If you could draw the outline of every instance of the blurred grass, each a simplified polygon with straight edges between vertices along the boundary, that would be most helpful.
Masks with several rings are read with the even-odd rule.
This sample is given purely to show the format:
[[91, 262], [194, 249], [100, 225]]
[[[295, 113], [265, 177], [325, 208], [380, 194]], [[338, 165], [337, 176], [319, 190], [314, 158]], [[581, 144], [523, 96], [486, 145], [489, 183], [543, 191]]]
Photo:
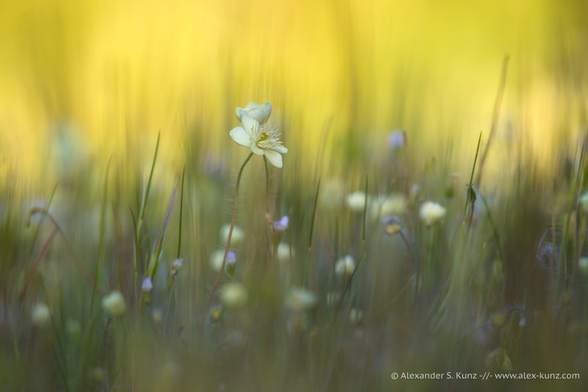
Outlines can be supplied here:
[[[390, 381], [390, 372], [485, 372], [489, 352], [504, 347], [515, 371], [581, 373], [581, 380], [524, 384], [528, 390], [586, 390], [588, 320], [586, 275], [577, 269], [579, 256], [585, 256], [586, 217], [577, 200], [586, 189], [586, 164], [581, 151], [586, 129], [587, 4], [583, 2], [505, 1], [467, 3], [460, 1], [299, 1], [295, 2], [109, 1], [29, 1], [0, 1], [0, 198], [0, 390], [351, 390], [518, 389], [523, 383]], [[290, 247], [291, 260], [277, 263], [268, 255], [263, 210], [266, 189], [263, 161], [254, 157], [244, 171], [237, 223], [247, 240], [233, 248], [237, 256], [236, 279], [246, 284], [249, 300], [244, 310], [224, 310], [223, 320], [208, 325], [201, 343], [207, 297], [217, 274], [208, 263], [214, 251], [225, 247], [219, 231], [230, 219], [236, 172], [248, 152], [231, 141], [228, 131], [237, 125], [234, 108], [269, 99], [273, 105], [271, 123], [278, 125], [287, 148], [283, 169], [270, 168], [270, 213], [275, 220], [287, 214], [291, 223], [284, 240]], [[481, 153], [487, 145], [503, 56], [510, 54], [509, 71], [495, 137], [484, 166], [484, 186], [466, 194], [481, 130]], [[373, 200], [390, 193], [408, 198], [404, 230], [411, 253], [399, 236], [386, 237]], [[55, 227], [37, 213], [26, 228], [27, 211], [51, 200], [49, 211], [61, 227], [72, 249], [57, 235], [33, 274], [32, 266]], [[309, 312], [293, 313], [283, 308], [290, 288], [309, 287], [318, 297], [318, 305]], [[448, 209], [444, 221], [428, 230], [418, 218], [421, 203], [432, 199]], [[97, 303], [114, 288], [124, 294], [127, 316], [112, 319]], [[178, 203], [173, 207], [164, 240], [158, 236], [182, 168], [182, 237]], [[149, 307], [137, 292], [150, 260], [157, 263]], [[360, 262], [351, 281], [334, 273], [335, 262], [347, 253]], [[348, 194], [366, 188], [370, 198], [361, 212], [354, 212], [343, 202]], [[401, 152], [389, 150], [387, 137], [394, 128], [406, 129], [408, 144]], [[52, 321], [40, 329], [30, 318], [35, 303], [47, 303]], [[169, 273], [180, 246], [184, 265], [169, 287]], [[72, 261], [72, 251], [93, 278], [89, 283]], [[495, 315], [507, 315], [508, 321], [501, 329], [489, 326]], [[555, 285], [546, 268], [552, 257], [558, 265]], [[326, 297], [337, 291], [340, 306], [328, 305]], [[362, 321], [351, 323], [351, 309], [362, 310]], [[156, 140], [159, 147], [151, 181], [150, 169]], [[417, 195], [410, 195], [413, 182], [421, 186]]]

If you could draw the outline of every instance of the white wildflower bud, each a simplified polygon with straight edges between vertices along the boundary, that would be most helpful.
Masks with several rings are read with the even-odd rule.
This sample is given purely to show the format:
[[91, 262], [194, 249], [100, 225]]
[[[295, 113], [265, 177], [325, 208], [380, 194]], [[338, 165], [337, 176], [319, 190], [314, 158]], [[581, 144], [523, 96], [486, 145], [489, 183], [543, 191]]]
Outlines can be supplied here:
[[184, 259], [176, 259], [172, 264], [172, 271], [176, 272], [182, 267]]
[[119, 291], [115, 290], [103, 298], [102, 303], [102, 307], [109, 313], [114, 316], [123, 316], [126, 312], [126, 307], [124, 297]]
[[317, 303], [317, 299], [316, 295], [309, 291], [303, 288], [295, 288], [297, 287], [291, 289], [285, 300], [285, 306], [290, 310], [294, 312], [300, 312], [305, 311], [313, 307]]
[[260, 124], [264, 124], [269, 118], [271, 114], [272, 109], [271, 105], [269, 101], [266, 101], [262, 104], [258, 104], [254, 102], [249, 102], [245, 108], [236, 108], [236, 116], [238, 120], [242, 122], [244, 115], [249, 117], [255, 120]]
[[247, 300], [247, 291], [245, 287], [241, 284], [235, 283], [227, 283], [223, 285], [221, 292], [221, 299], [223, 303], [226, 307], [233, 308], [241, 307], [246, 304]]
[[361, 321], [363, 314], [361, 310], [354, 308], [350, 310], [349, 318], [350, 316], [350, 323], [353, 325], [358, 325]]
[[419, 215], [421, 219], [426, 225], [428, 228], [434, 224], [444, 217], [445, 213], [446, 213], [446, 209], [437, 203], [431, 202], [424, 202], [421, 206]]
[[[290, 245], [281, 242], [277, 249], [277, 258], [278, 262], [283, 263], [290, 261], [291, 255], [290, 251], [291, 253]], [[292, 255], [294, 255], [294, 251], [292, 248]]]
[[338, 275], [342, 275], [349, 276], [354, 272], [356, 265], [354, 258], [351, 255], [347, 255], [337, 261], [335, 265], [335, 273]]
[[154, 308], [152, 312], [151, 313], [153, 320], [156, 324], [158, 324], [162, 321], [163, 317], [163, 312], [161, 308]]
[[32, 320], [36, 327], [43, 327], [47, 322], [50, 318], [50, 313], [49, 309], [46, 304], [42, 303], [39, 303], [35, 305], [35, 306], [32, 313]]
[[[238, 227], [234, 225], [233, 229], [230, 246], [235, 246], [243, 242], [245, 235], [243, 231]], [[230, 224], [226, 224], [222, 226], [220, 233], [220, 239], [223, 246], [227, 243], [230, 230]]]
[[524, 317], [520, 319], [519, 323], [519, 327], [523, 328], [526, 327], [527, 322], [525, 317], [524, 319]]
[[364, 192], [358, 191], [347, 195], [346, 202], [349, 209], [354, 212], [363, 212], [364, 210], [367, 196]]
[[142, 291], [146, 293], [152, 292], [151, 291], [153, 287], [150, 277], [146, 277], [143, 282], [142, 285]]
[[218, 271], [221, 269], [223, 261], [225, 251], [223, 250], [216, 250], [211, 256], [210, 261], [210, 265], [213, 270]]
[[374, 201], [370, 203], [370, 215], [372, 219], [379, 219], [383, 217], [392, 215], [399, 216], [403, 216], [406, 212], [408, 203], [404, 195], [400, 194], [393, 194], [389, 196], [380, 196]]

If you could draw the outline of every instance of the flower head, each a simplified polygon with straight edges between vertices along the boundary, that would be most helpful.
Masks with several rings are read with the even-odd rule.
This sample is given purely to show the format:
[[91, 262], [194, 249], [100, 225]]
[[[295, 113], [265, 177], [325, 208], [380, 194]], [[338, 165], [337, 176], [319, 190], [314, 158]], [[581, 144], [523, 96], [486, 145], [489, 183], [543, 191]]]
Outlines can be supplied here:
[[406, 144], [406, 134], [404, 131], [398, 130], [394, 130], [390, 135], [388, 141], [389, 142], [389, 146], [393, 149], [398, 149], [404, 147]]
[[407, 201], [404, 195], [396, 193], [398, 194], [392, 194], [389, 196], [380, 196], [374, 201], [370, 203], [370, 209], [371, 215], [373, 219], [377, 219], [382, 217], [391, 215], [402, 216], [406, 213], [407, 207]]
[[419, 215], [421, 219], [426, 225], [428, 228], [438, 221], [443, 218], [447, 210], [438, 203], [430, 202], [424, 202], [421, 206]]
[[247, 291], [242, 284], [234, 283], [227, 283], [223, 285], [221, 293], [221, 299], [223, 303], [226, 307], [234, 308], [239, 307], [243, 305], [247, 302]]
[[176, 259], [172, 264], [172, 271], [176, 272], [182, 267], [184, 259]]
[[152, 282], [152, 280], [148, 277], [146, 278], [145, 278], [142, 284], [142, 291], [147, 293], [151, 291], [153, 287]]
[[398, 218], [395, 216], [390, 216], [383, 218], [382, 222], [383, 230], [385, 233], [391, 236], [397, 233], [401, 230], [402, 226], [402, 221]]
[[367, 196], [364, 192], [358, 191], [347, 195], [346, 201], [347, 205], [351, 211], [358, 212], [362, 212], [364, 209]]
[[34, 308], [32, 314], [32, 318], [33, 322], [37, 327], [41, 327], [45, 325], [49, 319], [50, 317], [50, 312], [46, 304], [42, 303], [38, 303]]
[[279, 231], [284, 231], [288, 229], [289, 220], [288, 216], [283, 216], [279, 221], [275, 221], [273, 224], [274, 230]]
[[230, 131], [230, 135], [237, 144], [248, 147], [253, 154], [260, 155], [264, 155], [273, 166], [280, 168], [282, 167], [282, 154], [288, 153], [288, 149], [284, 147], [279, 139], [280, 134], [277, 128], [264, 124], [260, 124], [257, 120], [245, 115], [240, 118], [244, 127], [236, 127]]
[[[242, 242], [245, 238], [245, 234], [242, 229], [234, 225], [230, 245], [233, 246], [237, 245]], [[226, 244], [230, 230], [231, 224], [226, 224], [222, 226], [220, 233], [220, 238], [223, 245]]]
[[261, 124], [266, 123], [269, 118], [271, 114], [272, 109], [271, 105], [269, 101], [266, 101], [262, 104], [258, 104], [254, 102], [249, 102], [245, 108], [236, 108], [236, 116], [239, 121], [243, 122], [243, 116], [247, 116], [255, 120]]
[[281, 243], [278, 245], [277, 252], [277, 258], [278, 262], [283, 263], [289, 261], [291, 256], [291, 251], [293, 256], [294, 255], [294, 251], [293, 249], [291, 250], [289, 245], [285, 243]]
[[229, 265], [234, 265], [236, 262], [236, 256], [234, 252], [228, 252], [227, 255], [226, 260], [226, 264]]
[[285, 303], [286, 307], [290, 310], [294, 312], [301, 312], [309, 309], [313, 307], [317, 302], [317, 298], [315, 294], [303, 288], [295, 288], [290, 289], [290, 292], [286, 298]]
[[109, 313], [114, 316], [123, 316], [126, 312], [126, 307], [123, 295], [118, 291], [115, 290], [103, 298], [102, 303], [102, 307]]
[[340, 259], [339, 259], [335, 265], [335, 273], [338, 275], [351, 275], [355, 269], [356, 265], [353, 256], [349, 255], [347, 255]]

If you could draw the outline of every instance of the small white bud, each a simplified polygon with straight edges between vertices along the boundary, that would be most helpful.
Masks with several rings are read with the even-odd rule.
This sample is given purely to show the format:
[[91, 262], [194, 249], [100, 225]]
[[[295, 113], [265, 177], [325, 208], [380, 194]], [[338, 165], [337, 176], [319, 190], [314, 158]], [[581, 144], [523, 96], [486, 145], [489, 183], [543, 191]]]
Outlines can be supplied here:
[[123, 316], [126, 312], [126, 307], [123, 295], [119, 291], [115, 290], [103, 298], [102, 303], [102, 307], [109, 313], [114, 316]]
[[43, 303], [39, 303], [35, 305], [35, 306], [32, 313], [32, 318], [33, 322], [37, 327], [41, 327], [45, 325], [49, 319], [50, 317], [50, 312], [47, 306]]
[[356, 266], [354, 258], [350, 255], [347, 255], [340, 259], [339, 259], [335, 265], [335, 273], [338, 275], [343, 275], [350, 276], [353, 272], [355, 270], [355, 266]]
[[142, 291], [149, 293], [152, 289], [153, 287], [151, 279], [148, 277], [146, 278], [145, 278], [142, 284]]
[[303, 288], [295, 288], [297, 287], [291, 289], [285, 300], [285, 304], [288, 309], [294, 312], [301, 312], [307, 310], [311, 308], [317, 303], [317, 299], [316, 295], [309, 291]]
[[445, 213], [446, 213], [446, 209], [437, 203], [431, 202], [424, 202], [421, 206], [419, 215], [421, 219], [426, 225], [428, 228], [434, 224], [444, 217]]

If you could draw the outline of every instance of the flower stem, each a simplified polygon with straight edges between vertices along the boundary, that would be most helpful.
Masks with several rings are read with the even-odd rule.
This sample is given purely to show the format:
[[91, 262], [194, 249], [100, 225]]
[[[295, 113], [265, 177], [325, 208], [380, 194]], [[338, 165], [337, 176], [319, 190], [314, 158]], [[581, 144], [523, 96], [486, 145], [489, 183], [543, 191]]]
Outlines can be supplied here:
[[237, 214], [238, 202], [238, 197], [240, 181], [243, 171], [246, 165], [252, 157], [254, 153], [250, 153], [249, 155], [243, 163], [239, 171], [236, 183], [236, 187], [232, 220], [228, 236], [223, 259], [222, 265], [217, 276], [210, 293], [208, 299], [205, 314], [205, 320], [202, 331], [202, 337], [203, 339], [206, 325], [206, 321], [212, 300], [213, 296], [220, 281], [221, 277], [225, 270], [226, 262], [227, 255], [229, 250], [234, 226]]

